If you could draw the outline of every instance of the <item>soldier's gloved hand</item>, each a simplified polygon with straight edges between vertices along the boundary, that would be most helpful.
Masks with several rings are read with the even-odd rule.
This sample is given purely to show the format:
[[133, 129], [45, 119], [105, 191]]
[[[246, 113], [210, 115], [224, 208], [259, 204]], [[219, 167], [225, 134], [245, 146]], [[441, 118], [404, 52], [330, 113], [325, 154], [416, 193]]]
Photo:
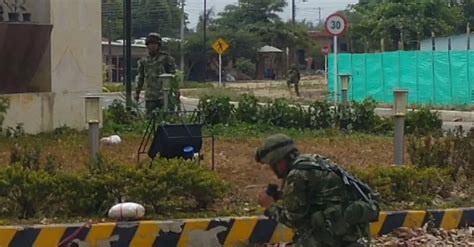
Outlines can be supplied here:
[[266, 209], [270, 208], [270, 206], [274, 203], [274, 199], [264, 191], [260, 193], [258, 197], [258, 204], [264, 208]]

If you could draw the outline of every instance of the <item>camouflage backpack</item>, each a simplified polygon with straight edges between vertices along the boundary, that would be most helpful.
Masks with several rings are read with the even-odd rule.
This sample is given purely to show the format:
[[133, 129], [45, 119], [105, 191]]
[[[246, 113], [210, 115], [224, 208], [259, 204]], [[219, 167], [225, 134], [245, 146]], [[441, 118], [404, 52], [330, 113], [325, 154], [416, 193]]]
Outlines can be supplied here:
[[345, 170], [324, 157], [317, 155], [312, 155], [310, 156], [300, 156], [295, 162], [295, 169], [318, 169], [327, 171], [331, 171], [338, 175], [346, 186], [353, 196], [353, 198], [347, 205], [344, 211], [345, 221], [351, 225], [360, 224], [364, 224], [377, 221], [379, 217], [380, 209], [377, 199], [377, 195], [369, 186], [353, 176]]

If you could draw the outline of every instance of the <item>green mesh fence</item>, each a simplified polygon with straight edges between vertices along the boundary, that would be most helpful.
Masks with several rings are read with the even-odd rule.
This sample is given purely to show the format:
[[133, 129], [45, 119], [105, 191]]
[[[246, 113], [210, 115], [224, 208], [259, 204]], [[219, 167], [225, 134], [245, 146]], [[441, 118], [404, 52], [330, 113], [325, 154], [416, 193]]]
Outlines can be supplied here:
[[[339, 74], [351, 74], [349, 90], [349, 99], [359, 101], [371, 97], [379, 102], [391, 104], [393, 100], [392, 89], [397, 88], [407, 89], [409, 93], [408, 99], [410, 104], [434, 105], [474, 105], [474, 51], [429, 52], [421, 51], [399, 51], [371, 54], [340, 54], [338, 64]], [[330, 100], [334, 99], [333, 55], [329, 55], [329, 84]], [[339, 77], [338, 88], [338, 99], [340, 100], [341, 81]]]

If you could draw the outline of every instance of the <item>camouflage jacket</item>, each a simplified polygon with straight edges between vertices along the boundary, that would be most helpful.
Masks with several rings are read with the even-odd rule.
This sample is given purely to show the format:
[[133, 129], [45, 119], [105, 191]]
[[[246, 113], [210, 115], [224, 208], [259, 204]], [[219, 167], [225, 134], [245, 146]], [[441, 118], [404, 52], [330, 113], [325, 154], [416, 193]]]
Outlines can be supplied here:
[[[280, 223], [286, 225], [294, 230], [296, 235], [305, 236], [306, 239], [314, 237], [315, 241], [322, 241], [326, 232], [326, 246], [333, 246], [329, 243], [334, 240], [335, 236], [344, 237], [343, 241], [355, 241], [361, 237], [357, 229], [349, 227], [344, 221], [344, 208], [352, 201], [353, 196], [344, 183], [340, 176], [333, 172], [325, 169], [301, 168], [297, 165], [293, 164], [293, 169], [288, 173], [283, 191], [283, 195], [281, 200], [271, 206], [268, 211], [269, 216], [275, 219]], [[323, 158], [319, 159], [313, 159], [312, 165], [320, 166], [319, 162], [324, 162]], [[301, 155], [295, 163], [302, 158], [320, 157], [316, 156]]]
[[138, 61], [138, 71], [136, 93], [139, 93], [144, 86], [146, 100], [156, 100], [164, 98], [162, 94], [163, 84], [159, 77], [160, 75], [165, 73], [176, 74], [176, 67], [174, 59], [168, 54], [164, 52], [159, 52], [159, 54], [155, 56], [147, 55], [149, 56], [144, 57]]
[[290, 69], [288, 72], [288, 82], [292, 83], [294, 84], [299, 83], [300, 79], [300, 74], [298, 70], [296, 69]]

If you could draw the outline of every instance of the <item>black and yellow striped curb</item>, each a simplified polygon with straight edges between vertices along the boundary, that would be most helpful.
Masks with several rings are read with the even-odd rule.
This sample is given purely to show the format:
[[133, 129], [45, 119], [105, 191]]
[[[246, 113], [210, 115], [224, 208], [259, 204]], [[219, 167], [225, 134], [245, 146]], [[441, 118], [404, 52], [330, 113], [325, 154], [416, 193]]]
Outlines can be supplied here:
[[[275, 243], [291, 242], [293, 234], [289, 229], [271, 220], [261, 217], [240, 217], [236, 218], [206, 219], [199, 219], [164, 221], [151, 221], [104, 223], [90, 225], [59, 225], [22, 227], [10, 226], [0, 227], [0, 247], [17, 247], [35, 246], [42, 247], [57, 246], [61, 243], [73, 242], [82, 247], [89, 246], [135, 246], [139, 247], [154, 246], [201, 246], [205, 247], [224, 246], [241, 246], [246, 244]], [[430, 221], [435, 228], [454, 229], [474, 225], [474, 208], [415, 211], [382, 212], [379, 221], [371, 224], [371, 231], [374, 236], [389, 233], [399, 227], [420, 227]]]

